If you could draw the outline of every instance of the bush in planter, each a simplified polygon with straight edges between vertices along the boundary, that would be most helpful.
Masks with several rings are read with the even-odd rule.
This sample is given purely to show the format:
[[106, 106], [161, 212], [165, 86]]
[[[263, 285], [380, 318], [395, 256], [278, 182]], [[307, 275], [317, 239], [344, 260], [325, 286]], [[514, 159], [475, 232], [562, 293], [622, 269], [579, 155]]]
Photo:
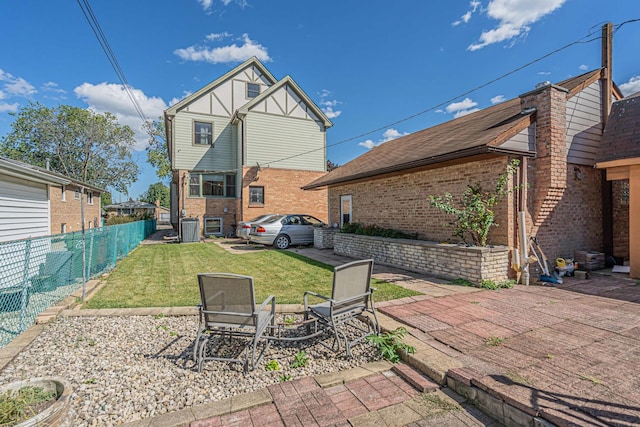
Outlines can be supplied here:
[[[506, 187], [510, 177], [517, 171], [519, 160], [513, 159], [507, 166], [506, 171], [499, 177], [495, 188], [492, 192], [484, 191], [479, 183], [469, 185], [462, 195], [459, 204], [454, 203], [452, 194], [446, 192], [444, 196], [436, 196], [430, 195], [430, 204], [443, 212], [456, 216], [451, 225], [454, 229], [454, 236], [459, 237], [468, 245], [467, 239], [470, 235], [473, 245], [482, 246], [487, 246], [487, 238], [490, 228], [497, 225], [494, 221], [495, 217], [492, 207], [496, 205], [502, 198], [510, 192]], [[515, 191], [520, 187], [516, 186]]]
[[360, 235], [374, 236], [383, 237], [405, 239], [412, 239], [414, 240], [418, 238], [418, 233], [409, 234], [398, 230], [383, 228], [376, 225], [365, 225], [358, 223], [350, 223], [343, 225], [341, 231], [343, 233], [348, 233]]

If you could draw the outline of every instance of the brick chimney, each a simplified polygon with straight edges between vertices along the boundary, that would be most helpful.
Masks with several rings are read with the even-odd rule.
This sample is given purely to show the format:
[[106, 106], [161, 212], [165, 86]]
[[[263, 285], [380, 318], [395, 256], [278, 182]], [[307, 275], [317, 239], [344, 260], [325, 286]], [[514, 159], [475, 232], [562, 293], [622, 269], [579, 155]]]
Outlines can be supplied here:
[[567, 153], [566, 130], [566, 107], [568, 90], [545, 81], [537, 85], [533, 91], [520, 95], [521, 107], [523, 111], [535, 108], [536, 136], [536, 158], [531, 164], [533, 168], [533, 218], [534, 226], [540, 226], [551, 213], [564, 194], [567, 186], [567, 172], [566, 165]]

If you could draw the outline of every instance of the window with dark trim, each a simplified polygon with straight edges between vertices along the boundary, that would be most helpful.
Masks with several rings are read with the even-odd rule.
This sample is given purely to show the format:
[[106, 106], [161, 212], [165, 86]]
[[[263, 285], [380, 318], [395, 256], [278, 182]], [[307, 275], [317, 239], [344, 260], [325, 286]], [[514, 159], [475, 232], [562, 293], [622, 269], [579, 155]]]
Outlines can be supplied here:
[[195, 121], [194, 124], [194, 145], [213, 145], [213, 124], [205, 122], [199, 122]]
[[189, 179], [189, 197], [236, 197], [236, 179], [235, 174], [221, 174], [199, 173], [191, 173]]
[[250, 186], [249, 189], [249, 204], [252, 205], [260, 205], [264, 204], [264, 187], [262, 186]]
[[260, 85], [255, 83], [247, 83], [247, 98], [254, 98], [260, 95]]
[[87, 202], [89, 205], [93, 205], [93, 193], [91, 192], [87, 192]]
[[74, 199], [79, 200], [80, 200], [81, 196], [80, 190], [77, 187], [74, 191]]

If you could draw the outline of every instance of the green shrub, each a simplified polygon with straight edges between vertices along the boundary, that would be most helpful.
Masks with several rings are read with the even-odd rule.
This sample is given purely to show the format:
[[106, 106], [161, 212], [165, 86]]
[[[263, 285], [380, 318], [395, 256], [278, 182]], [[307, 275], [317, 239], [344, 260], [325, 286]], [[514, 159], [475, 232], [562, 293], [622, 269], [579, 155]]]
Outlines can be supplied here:
[[130, 223], [138, 220], [137, 218], [132, 216], [127, 215], [125, 216], [110, 216], [107, 220], [105, 225], [107, 226], [123, 224]]
[[20, 422], [36, 415], [32, 408], [37, 406], [42, 403], [55, 399], [58, 394], [54, 391], [46, 391], [41, 387], [24, 387], [16, 392], [8, 391], [4, 394], [0, 394], [0, 425], [14, 425]]
[[400, 327], [392, 331], [387, 332], [380, 335], [370, 335], [366, 337], [371, 343], [379, 349], [383, 358], [395, 363], [400, 362], [400, 353], [411, 354], [415, 353], [415, 348], [402, 342], [402, 340], [407, 331], [405, 327]]

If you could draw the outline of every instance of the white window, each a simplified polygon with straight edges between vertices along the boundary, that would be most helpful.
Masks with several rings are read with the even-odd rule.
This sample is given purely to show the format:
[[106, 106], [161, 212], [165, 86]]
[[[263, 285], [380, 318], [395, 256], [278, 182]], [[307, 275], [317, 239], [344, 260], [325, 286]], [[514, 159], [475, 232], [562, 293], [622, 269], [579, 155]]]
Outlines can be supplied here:
[[66, 201], [66, 195], [65, 197], [66, 190], [66, 186], [64, 185], [62, 185], [61, 190], [61, 201]]
[[260, 93], [260, 85], [255, 83], [247, 83], [247, 98], [250, 99], [257, 97]]
[[341, 227], [352, 222], [352, 195], [342, 195], [340, 201], [340, 225]]
[[87, 202], [89, 205], [93, 205], [93, 196], [92, 192], [87, 192]]
[[62, 223], [61, 226], [61, 233], [66, 233], [67, 231], [67, 225], [66, 223]]
[[77, 188], [75, 188], [74, 193], [74, 199], [79, 200], [80, 200], [81, 196], [80, 198], [81, 193], [80, 195], [80, 190]]
[[264, 187], [262, 186], [250, 186], [249, 189], [249, 204], [252, 205], [263, 205], [264, 203]]
[[223, 222], [222, 218], [204, 218], [204, 236], [217, 235], [223, 235]]
[[212, 133], [213, 129], [213, 124], [204, 122], [194, 122], [194, 145], [213, 145]]

